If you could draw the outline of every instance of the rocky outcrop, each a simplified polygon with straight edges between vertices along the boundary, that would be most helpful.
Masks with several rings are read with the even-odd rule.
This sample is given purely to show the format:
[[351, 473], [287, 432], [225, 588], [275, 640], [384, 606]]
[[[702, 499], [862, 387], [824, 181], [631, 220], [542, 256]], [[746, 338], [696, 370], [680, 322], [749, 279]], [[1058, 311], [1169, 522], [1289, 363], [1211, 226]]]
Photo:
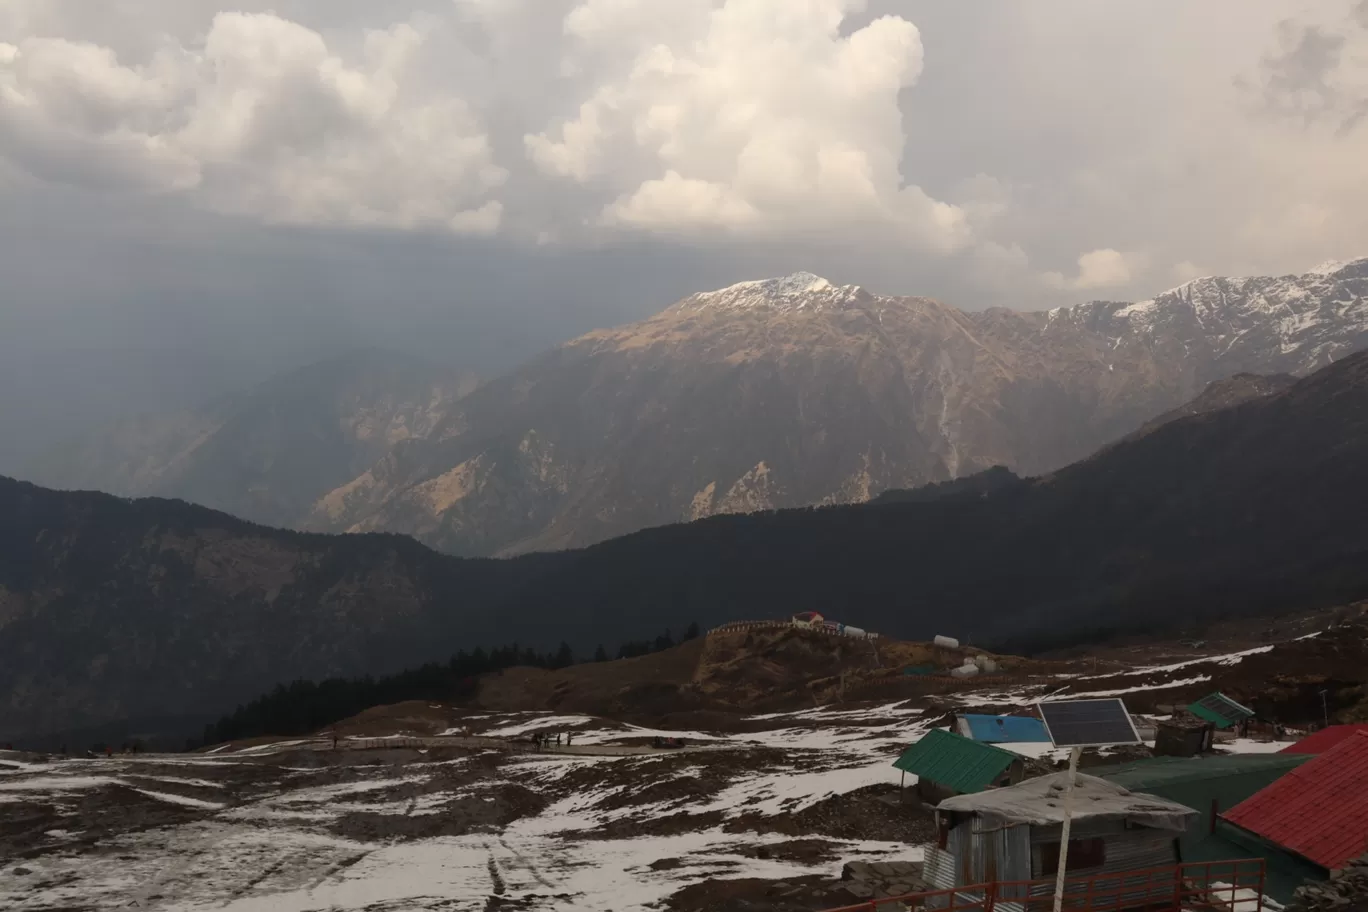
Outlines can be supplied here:
[[1298, 888], [1286, 912], [1368, 912], [1368, 853], [1347, 864], [1343, 869], [1333, 872], [1329, 880], [1322, 883], [1309, 883]]

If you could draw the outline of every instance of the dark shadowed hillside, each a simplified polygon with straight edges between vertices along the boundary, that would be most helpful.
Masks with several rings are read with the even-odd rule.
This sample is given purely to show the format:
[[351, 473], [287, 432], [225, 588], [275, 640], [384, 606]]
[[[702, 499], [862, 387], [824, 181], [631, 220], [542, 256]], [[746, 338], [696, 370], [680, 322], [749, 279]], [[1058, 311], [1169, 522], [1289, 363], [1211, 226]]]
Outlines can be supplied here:
[[1132, 434], [1127, 439], [1139, 437], [1180, 418], [1226, 408], [1287, 390], [1297, 382], [1297, 378], [1289, 374], [1262, 375], [1247, 373], [1241, 373], [1224, 380], [1213, 381], [1195, 398], [1179, 407], [1154, 418]]
[[528, 582], [556, 556], [535, 556], [516, 565], [441, 557], [403, 536], [318, 536], [269, 529], [177, 501], [150, 499], [128, 501], [103, 494], [56, 492], [0, 478], [0, 736], [78, 727], [127, 718], [210, 716], [280, 680], [392, 670], [451, 654], [455, 644], [498, 637], [502, 622], [487, 606]]
[[734, 618], [775, 617], [810, 608], [904, 639], [945, 632], [1018, 647], [1056, 645], [1105, 632], [1352, 601], [1368, 591], [1368, 355], [1360, 353], [1322, 370], [1284, 392], [1177, 420], [1049, 476], [929, 500], [725, 516], [633, 534], [585, 550], [502, 561], [449, 559], [396, 536], [321, 536], [271, 531], [181, 503], [53, 492], [0, 480], [0, 693], [6, 694], [0, 732], [45, 725], [87, 724], [124, 716], [221, 710], [282, 680], [395, 668], [469, 647], [513, 641], [547, 649], [565, 638], [580, 652], [696, 620], [706, 626]]
[[641, 605], [702, 618], [760, 616], [813, 608], [904, 637], [943, 632], [1038, 645], [1109, 630], [1350, 599], [1368, 593], [1368, 473], [1368, 355], [1355, 355], [1276, 395], [1215, 412], [1187, 417], [1049, 476], [982, 496], [717, 518], [639, 533], [591, 549], [547, 575], [525, 598], [553, 591], [585, 631], [620, 623]]

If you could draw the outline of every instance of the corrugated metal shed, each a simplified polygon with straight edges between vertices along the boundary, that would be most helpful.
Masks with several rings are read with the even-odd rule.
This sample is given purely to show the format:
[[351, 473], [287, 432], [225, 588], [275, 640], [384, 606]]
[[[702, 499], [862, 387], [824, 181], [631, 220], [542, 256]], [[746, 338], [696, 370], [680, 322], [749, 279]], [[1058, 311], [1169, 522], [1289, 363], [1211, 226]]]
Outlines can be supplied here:
[[991, 743], [1028, 743], [1049, 742], [1049, 737], [1041, 720], [1032, 717], [973, 714], [961, 714], [959, 718], [959, 730], [961, 734], [980, 742]]
[[975, 793], [987, 788], [1006, 771], [1019, 756], [1008, 751], [968, 739], [944, 729], [932, 729], [918, 741], [907, 748], [893, 764], [896, 768], [962, 793]]
[[1254, 716], [1253, 710], [1237, 702], [1218, 691], [1188, 706], [1187, 710], [1198, 717], [1214, 724], [1219, 728], [1229, 728], [1244, 720]]
[[1228, 822], [1264, 838], [1329, 870], [1335, 870], [1362, 854], [1368, 843], [1368, 732], [1356, 732], [1336, 746], [1287, 774], [1222, 816]]
[[1284, 749], [1279, 753], [1286, 754], [1302, 754], [1311, 755], [1323, 753], [1357, 732], [1368, 731], [1368, 723], [1338, 725], [1325, 728]]

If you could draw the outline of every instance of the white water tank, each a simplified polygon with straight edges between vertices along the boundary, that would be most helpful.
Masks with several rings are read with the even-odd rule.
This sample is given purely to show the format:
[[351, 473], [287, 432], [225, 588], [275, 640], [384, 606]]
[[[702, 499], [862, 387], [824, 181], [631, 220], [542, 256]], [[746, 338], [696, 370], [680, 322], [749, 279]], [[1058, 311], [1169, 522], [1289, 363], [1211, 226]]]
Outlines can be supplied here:
[[934, 645], [951, 649], [955, 649], [959, 647], [959, 641], [954, 638], [941, 635], [936, 635], [933, 641]]
[[967, 678], [975, 676], [979, 673], [979, 668], [973, 664], [967, 664], [952, 669], [950, 673], [952, 677], [961, 678]]
[[847, 625], [843, 627], [843, 633], [847, 636], [859, 638], [867, 638], [867, 633], [863, 629]]

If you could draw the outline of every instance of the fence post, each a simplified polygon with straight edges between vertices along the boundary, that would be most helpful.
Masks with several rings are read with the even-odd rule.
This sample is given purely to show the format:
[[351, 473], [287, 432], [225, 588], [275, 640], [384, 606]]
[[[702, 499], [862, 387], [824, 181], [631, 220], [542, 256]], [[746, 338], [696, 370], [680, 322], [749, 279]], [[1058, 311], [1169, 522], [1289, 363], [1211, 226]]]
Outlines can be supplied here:
[[997, 881], [992, 881], [986, 886], [985, 893], [985, 912], [993, 912], [995, 906], [997, 889], [998, 885]]

